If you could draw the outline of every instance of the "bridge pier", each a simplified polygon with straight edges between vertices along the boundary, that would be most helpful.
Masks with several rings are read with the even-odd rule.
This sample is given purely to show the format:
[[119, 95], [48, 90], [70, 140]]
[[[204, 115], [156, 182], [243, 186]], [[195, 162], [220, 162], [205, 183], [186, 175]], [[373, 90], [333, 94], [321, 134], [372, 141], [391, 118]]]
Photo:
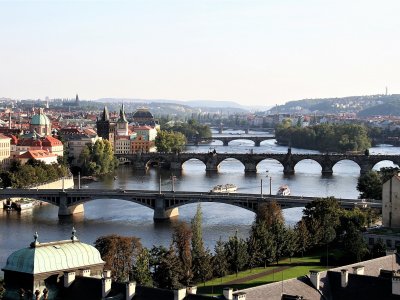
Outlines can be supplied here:
[[260, 147], [261, 141], [259, 140], [255, 140], [255, 145], [256, 147]]
[[65, 192], [61, 192], [60, 195], [60, 199], [58, 215], [61, 216], [67, 216], [79, 213], [83, 213], [84, 212], [84, 208], [83, 204], [79, 204], [71, 206], [68, 206], [67, 199]]
[[155, 200], [155, 205], [153, 219], [156, 220], [165, 220], [170, 218], [179, 216], [179, 210], [178, 208], [166, 209], [165, 206], [165, 202], [164, 197], [163, 195], [159, 195]]
[[333, 173], [333, 171], [332, 166], [323, 165], [322, 168], [322, 174], [325, 175], [332, 175]]
[[224, 139], [223, 142], [223, 146], [228, 146], [229, 142], [229, 141]]
[[133, 164], [133, 168], [136, 170], [144, 170], [146, 171], [148, 167], [145, 165], [147, 164], [141, 161], [134, 161]]
[[180, 170], [178, 171], [182, 170], [182, 163], [177, 161], [173, 161], [171, 162], [170, 163], [170, 169], [173, 170]]
[[284, 167], [283, 173], [286, 175], [293, 175], [295, 172], [294, 167], [290, 164], [285, 164], [283, 165]]
[[373, 166], [364, 163], [360, 165], [360, 173], [361, 175], [365, 174], [371, 170], [372, 170]]
[[245, 163], [244, 164], [245, 168], [245, 172], [248, 173], [253, 172], [257, 172], [257, 164], [253, 162], [247, 162]]

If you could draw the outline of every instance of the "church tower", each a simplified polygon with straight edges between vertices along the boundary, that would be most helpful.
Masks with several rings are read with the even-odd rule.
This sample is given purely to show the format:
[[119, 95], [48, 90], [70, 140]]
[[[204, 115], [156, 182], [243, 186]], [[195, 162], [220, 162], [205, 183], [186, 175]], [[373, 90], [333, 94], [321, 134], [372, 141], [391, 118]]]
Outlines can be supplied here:
[[97, 119], [96, 123], [97, 131], [98, 136], [103, 138], [109, 140], [110, 136], [110, 124], [109, 113], [107, 107], [105, 106], [100, 119]]
[[126, 118], [124, 109], [124, 105], [122, 103], [122, 106], [120, 110], [119, 118], [116, 125], [116, 134], [119, 136], [127, 136], [128, 134], [128, 122]]

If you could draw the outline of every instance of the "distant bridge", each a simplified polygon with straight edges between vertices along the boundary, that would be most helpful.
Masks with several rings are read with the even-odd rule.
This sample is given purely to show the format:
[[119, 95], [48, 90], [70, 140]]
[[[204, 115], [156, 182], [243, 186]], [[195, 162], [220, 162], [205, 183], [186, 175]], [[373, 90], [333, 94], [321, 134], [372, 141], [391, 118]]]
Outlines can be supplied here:
[[199, 138], [194, 141], [194, 144], [197, 145], [202, 142], [213, 141], [217, 140], [223, 142], [223, 146], [228, 146], [230, 141], [237, 140], [248, 140], [253, 141], [255, 146], [259, 147], [262, 141], [268, 140], [275, 139], [275, 136], [271, 135], [233, 135], [225, 136], [219, 135], [217, 136], [213, 136], [210, 138]]
[[[142, 205], [154, 210], [154, 219], [165, 219], [179, 215], [178, 207], [183, 205], [200, 202], [205, 202], [222, 203], [237, 206], [256, 213], [260, 204], [273, 200], [276, 200], [282, 208], [303, 207], [308, 203], [321, 197], [278, 196], [268, 196], [257, 194], [231, 193], [185, 192], [181, 191], [177, 192], [163, 192], [139, 190], [123, 190], [119, 189], [115, 190], [103, 189], [70, 189], [66, 190], [58, 189], [39, 190], [25, 189], [5, 189], [0, 191], [0, 199], [14, 198], [19, 197], [35, 199], [58, 206], [60, 216], [83, 212], [83, 204], [90, 201], [101, 201], [101, 199], [118, 199], [128, 201]], [[381, 209], [382, 206], [380, 202], [368, 202], [358, 199], [338, 199], [341, 206], [346, 209], [351, 209], [355, 207]]]
[[258, 163], [266, 159], [272, 159], [282, 163], [284, 174], [294, 174], [297, 163], [304, 160], [312, 160], [318, 163], [322, 169], [322, 174], [329, 175], [333, 174], [333, 169], [334, 165], [343, 160], [349, 160], [355, 162], [360, 168], [360, 174], [368, 172], [378, 163], [386, 160], [391, 161], [395, 164], [400, 165], [400, 155], [366, 155], [332, 154], [292, 154], [289, 149], [288, 153], [211, 153], [149, 153], [127, 154], [116, 154], [117, 157], [125, 158], [130, 161], [135, 169], [140, 170], [146, 170], [151, 163], [157, 163], [167, 167], [173, 170], [181, 170], [184, 163], [191, 159], [196, 159], [203, 162], [206, 167], [206, 171], [218, 171], [220, 165], [224, 160], [232, 158], [241, 162], [244, 166], [246, 172], [256, 172]]

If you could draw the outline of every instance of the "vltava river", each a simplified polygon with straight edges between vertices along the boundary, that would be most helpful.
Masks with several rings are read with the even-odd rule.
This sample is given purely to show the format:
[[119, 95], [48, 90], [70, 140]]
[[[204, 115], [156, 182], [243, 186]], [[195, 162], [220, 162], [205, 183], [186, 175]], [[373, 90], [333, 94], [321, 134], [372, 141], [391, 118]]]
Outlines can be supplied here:
[[[51, 205], [36, 207], [29, 211], [7, 213], [0, 209], [0, 268], [4, 266], [8, 255], [15, 250], [28, 246], [33, 239], [32, 235], [37, 230], [39, 234], [39, 241], [43, 242], [70, 238], [72, 225], [77, 229], [77, 236], [84, 242], [93, 243], [97, 237], [108, 234], [133, 235], [141, 238], [143, 245], [150, 247], [154, 244], [168, 246], [171, 241], [171, 230], [174, 220], [168, 222], [154, 223], [152, 210], [130, 202], [112, 199], [93, 201], [85, 204], [85, 214], [59, 219], [57, 215], [58, 208]], [[219, 174], [206, 174], [204, 164], [196, 160], [186, 162], [181, 173], [172, 174], [168, 171], [161, 170], [162, 190], [172, 190], [171, 175], [176, 175], [175, 189], [183, 191], [207, 191], [217, 184], [234, 183], [239, 187], [238, 192], [259, 193], [261, 179], [263, 179], [263, 193], [269, 193], [270, 176], [273, 195], [281, 185], [286, 184], [290, 187], [292, 195], [317, 196], [334, 196], [340, 198], [357, 198], [359, 193], [356, 189], [357, 181], [360, 169], [354, 162], [344, 161], [335, 165], [333, 176], [325, 177], [321, 175], [321, 168], [315, 161], [301, 161], [295, 168], [295, 175], [283, 176], [282, 167], [277, 161], [265, 160], [259, 164], [257, 174], [248, 175], [244, 173], [244, 165], [233, 159], [222, 162]], [[215, 243], [221, 237], [225, 240], [237, 230], [241, 236], [246, 237], [254, 217], [253, 213], [243, 209], [229, 205], [213, 203], [203, 203], [203, 234], [206, 245], [212, 249]], [[112, 175], [104, 177], [100, 181], [87, 184], [82, 188], [158, 189], [159, 175], [157, 168], [145, 173], [136, 173], [128, 166], [122, 166], [116, 171], [117, 181]], [[227, 148], [217, 141], [208, 146], [188, 147], [187, 151], [206, 152], [215, 148], [217, 152], [235, 152], [248, 153], [252, 148], [254, 152], [269, 152], [286, 153], [288, 148], [275, 145], [273, 140], [263, 142], [260, 147], [253, 147], [251, 141], [235, 140]], [[180, 214], [179, 220], [190, 222], [196, 210], [196, 204], [179, 207]], [[286, 209], [284, 215], [288, 224], [293, 225], [301, 216], [302, 208]], [[400, 154], [400, 148], [385, 145], [369, 149], [370, 153]], [[313, 151], [292, 148], [293, 153], [309, 153]], [[391, 162], [384, 162], [375, 167], [392, 166]]]

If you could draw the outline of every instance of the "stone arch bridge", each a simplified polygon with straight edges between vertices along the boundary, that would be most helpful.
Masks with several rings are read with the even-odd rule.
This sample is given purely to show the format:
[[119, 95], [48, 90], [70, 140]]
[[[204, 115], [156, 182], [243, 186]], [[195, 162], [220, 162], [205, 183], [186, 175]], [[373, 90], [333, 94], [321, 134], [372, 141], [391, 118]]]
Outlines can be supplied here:
[[[177, 192], [166, 192], [160, 193], [156, 191], [134, 190], [87, 189], [70, 189], [66, 190], [58, 189], [37, 190], [27, 189], [5, 189], [0, 191], [0, 199], [15, 198], [29, 198], [39, 200], [59, 207], [58, 215], [63, 216], [84, 212], [83, 204], [90, 201], [101, 201], [101, 199], [115, 199], [128, 201], [139, 204], [154, 210], [154, 219], [167, 219], [179, 215], [178, 207], [183, 205], [201, 202], [206, 202], [223, 203], [243, 208], [253, 212], [257, 212], [259, 204], [269, 201], [274, 200], [278, 202], [282, 208], [302, 207], [319, 197], [281, 196], [267, 196], [258, 194], [228, 193], [188, 192], [181, 191]], [[341, 206], [347, 209], [355, 208], [355, 206], [381, 209], [381, 202], [367, 202], [357, 199], [339, 199]]]
[[266, 136], [245, 135], [231, 135], [229, 136], [213, 136], [210, 138], [199, 138], [193, 143], [197, 146], [200, 142], [213, 141], [222, 141], [223, 145], [224, 146], [228, 146], [230, 141], [237, 140], [249, 140], [254, 142], [254, 146], [259, 147], [262, 141], [268, 140], [275, 139], [275, 136], [270, 135]]
[[328, 175], [333, 174], [333, 168], [336, 163], [345, 160], [349, 160], [355, 162], [360, 168], [360, 174], [365, 173], [372, 169], [376, 164], [382, 161], [391, 161], [395, 164], [400, 165], [400, 155], [384, 155], [330, 154], [292, 154], [289, 150], [287, 154], [269, 153], [215, 153], [211, 152], [207, 153], [142, 153], [130, 155], [128, 154], [118, 154], [115, 156], [125, 158], [130, 161], [134, 168], [138, 170], [145, 170], [153, 163], [160, 164], [174, 170], [181, 170], [184, 163], [191, 159], [196, 159], [202, 161], [206, 167], [206, 171], [218, 171], [220, 163], [229, 158], [237, 159], [245, 166], [245, 172], [257, 172], [257, 166], [262, 160], [269, 159], [273, 159], [279, 162], [283, 165], [283, 170], [284, 174], [294, 174], [296, 164], [304, 160], [312, 160], [318, 163], [322, 169], [322, 174]]

